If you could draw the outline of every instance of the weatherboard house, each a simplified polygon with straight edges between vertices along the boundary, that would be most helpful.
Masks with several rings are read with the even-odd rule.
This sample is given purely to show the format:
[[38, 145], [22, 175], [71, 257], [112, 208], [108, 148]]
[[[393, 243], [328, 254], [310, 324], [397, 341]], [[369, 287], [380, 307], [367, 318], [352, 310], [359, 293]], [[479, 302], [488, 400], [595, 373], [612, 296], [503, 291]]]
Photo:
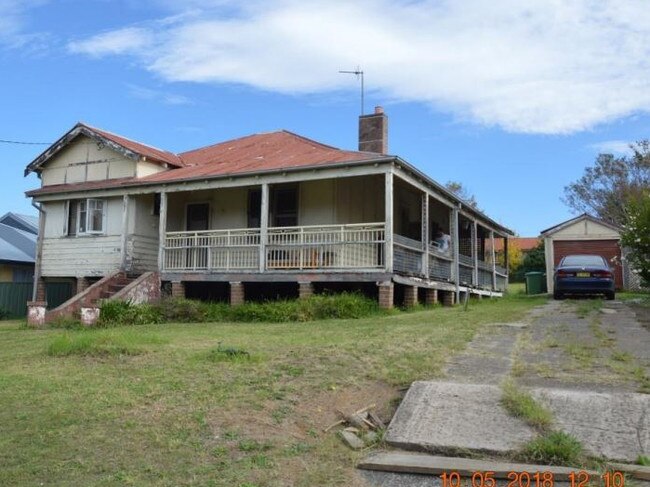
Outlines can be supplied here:
[[[454, 195], [400, 157], [387, 154], [387, 117], [379, 106], [374, 113], [359, 117], [359, 151], [341, 150], [284, 130], [247, 136], [178, 154], [158, 149], [79, 122], [26, 167], [25, 174], [38, 173], [42, 187], [26, 192], [40, 207], [40, 226], [37, 252], [35, 296], [29, 310], [32, 321], [43, 322], [60, 315], [81, 312], [82, 319], [94, 320], [99, 299], [149, 300], [159, 298], [161, 289], [177, 296], [229, 299], [233, 305], [250, 298], [295, 295], [301, 297], [326, 289], [358, 289], [377, 296], [382, 307], [392, 307], [395, 302], [411, 305], [422, 301], [452, 303], [463, 295], [500, 296], [507, 284], [507, 263], [495, 260], [496, 241], [503, 250], [512, 232]], [[75, 279], [77, 294], [58, 308], [45, 312], [44, 281]]]

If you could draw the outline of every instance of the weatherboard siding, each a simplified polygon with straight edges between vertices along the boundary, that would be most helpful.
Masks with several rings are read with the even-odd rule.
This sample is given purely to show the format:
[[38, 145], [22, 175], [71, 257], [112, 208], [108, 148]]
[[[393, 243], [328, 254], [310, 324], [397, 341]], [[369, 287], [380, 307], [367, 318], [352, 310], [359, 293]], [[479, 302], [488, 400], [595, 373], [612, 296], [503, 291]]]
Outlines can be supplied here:
[[158, 241], [158, 236], [154, 237], [141, 235], [130, 235], [127, 241], [127, 271], [138, 272], [156, 271], [158, 268], [158, 254], [159, 250]]
[[101, 236], [70, 238], [45, 238], [43, 244], [42, 267], [42, 276], [48, 277], [103, 276], [120, 268], [121, 262], [121, 238], [118, 234], [111, 236]]

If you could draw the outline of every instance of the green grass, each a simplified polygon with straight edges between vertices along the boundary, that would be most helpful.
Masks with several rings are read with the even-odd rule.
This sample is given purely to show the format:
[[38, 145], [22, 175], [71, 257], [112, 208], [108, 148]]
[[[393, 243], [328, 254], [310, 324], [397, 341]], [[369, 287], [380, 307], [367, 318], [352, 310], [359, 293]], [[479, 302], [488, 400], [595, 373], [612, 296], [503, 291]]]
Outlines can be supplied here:
[[[0, 485], [49, 485], [118, 486], [126, 485], [305, 486], [353, 485], [358, 477], [354, 465], [359, 455], [343, 446], [334, 433], [322, 433], [323, 428], [337, 420], [335, 409], [355, 410], [376, 402], [378, 413], [387, 420], [398, 401], [400, 387], [418, 379], [429, 379], [441, 376], [445, 362], [464, 346], [484, 324], [520, 320], [531, 307], [545, 301], [540, 298], [507, 298], [473, 303], [467, 312], [457, 307], [354, 319], [282, 323], [174, 323], [85, 330], [25, 329], [20, 321], [0, 322], [0, 459]], [[218, 352], [219, 348], [246, 351], [247, 355]]]
[[650, 457], [644, 455], [640, 455], [637, 457], [636, 464], [643, 466], [647, 466], [650, 467]]
[[583, 448], [581, 444], [575, 437], [563, 432], [551, 432], [547, 434], [534, 439], [524, 446], [519, 456], [519, 460], [536, 464], [545, 465], [575, 466], [580, 467], [584, 465], [583, 452]]
[[588, 299], [573, 300], [571, 301], [574, 305], [576, 310], [577, 315], [582, 318], [586, 318], [588, 315], [601, 309], [603, 305], [603, 300], [598, 298], [592, 298]]
[[147, 351], [142, 345], [158, 345], [166, 342], [155, 335], [144, 333], [137, 333], [131, 330], [120, 333], [97, 332], [90, 330], [86, 330], [74, 334], [68, 333], [60, 335], [53, 339], [47, 348], [47, 355], [58, 357], [75, 355], [80, 356], [92, 356], [96, 357], [114, 355], [137, 355]]
[[553, 420], [552, 414], [549, 410], [539, 403], [526, 391], [520, 388], [511, 380], [507, 380], [502, 383], [502, 392], [501, 403], [504, 407], [512, 416], [520, 418], [531, 426], [541, 431], [545, 431], [549, 429]]

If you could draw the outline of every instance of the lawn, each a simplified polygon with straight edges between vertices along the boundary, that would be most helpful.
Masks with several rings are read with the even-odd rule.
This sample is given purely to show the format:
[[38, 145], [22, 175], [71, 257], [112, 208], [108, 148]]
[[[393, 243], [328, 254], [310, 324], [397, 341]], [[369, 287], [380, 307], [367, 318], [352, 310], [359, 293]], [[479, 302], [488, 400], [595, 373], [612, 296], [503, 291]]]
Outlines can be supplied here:
[[[335, 409], [354, 410], [375, 402], [380, 414], [388, 419], [399, 401], [400, 389], [414, 380], [440, 377], [446, 360], [463, 348], [483, 324], [520, 319], [528, 309], [545, 299], [514, 296], [498, 300], [473, 301], [466, 312], [461, 307], [432, 309], [356, 320], [320, 321], [302, 323], [172, 324], [79, 331], [25, 329], [18, 321], [0, 323], [0, 464], [0, 485], [153, 485], [294, 486], [363, 485], [353, 466], [359, 456], [342, 445], [334, 433], [323, 433], [323, 428], [337, 419]], [[238, 353], [221, 353], [225, 348]]]

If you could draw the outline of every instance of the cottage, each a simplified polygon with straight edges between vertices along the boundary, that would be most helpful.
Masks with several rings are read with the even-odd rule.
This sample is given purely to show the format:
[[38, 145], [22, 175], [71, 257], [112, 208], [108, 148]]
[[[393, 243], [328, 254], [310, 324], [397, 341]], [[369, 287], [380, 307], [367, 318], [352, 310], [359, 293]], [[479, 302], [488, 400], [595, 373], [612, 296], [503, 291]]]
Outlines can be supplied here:
[[[63, 277], [76, 280], [78, 292], [88, 301], [112, 297], [138, 285], [138, 280], [152, 283], [158, 279], [176, 295], [202, 295], [214, 298], [223, 291], [235, 305], [261, 289], [293, 290], [302, 297], [325, 287], [373, 288], [383, 307], [391, 307], [398, 297], [409, 306], [420, 298], [432, 303], [440, 297], [450, 303], [464, 293], [499, 297], [507, 285], [507, 265], [497, 265], [494, 248], [505, 248], [511, 231], [463, 201], [401, 158], [387, 154], [387, 117], [379, 106], [374, 113], [359, 117], [359, 151], [341, 150], [287, 131], [257, 134], [178, 154], [168, 152], [80, 123], [29, 164], [25, 173], [38, 173], [42, 186], [27, 193], [42, 209], [37, 272], [39, 281]], [[41, 285], [35, 300], [45, 300]]]

